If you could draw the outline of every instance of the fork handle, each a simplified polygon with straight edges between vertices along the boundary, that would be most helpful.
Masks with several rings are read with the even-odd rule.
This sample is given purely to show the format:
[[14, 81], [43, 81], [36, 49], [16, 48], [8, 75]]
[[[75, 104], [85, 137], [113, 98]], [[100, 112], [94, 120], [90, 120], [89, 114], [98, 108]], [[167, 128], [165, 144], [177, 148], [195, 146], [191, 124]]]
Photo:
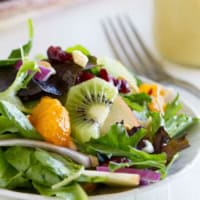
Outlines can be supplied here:
[[191, 93], [195, 96], [199, 98], [200, 100], [200, 88], [199, 88], [193, 84], [189, 82], [179, 79], [171, 77], [168, 77], [168, 80], [164, 82], [171, 83], [172, 83], [177, 86]]

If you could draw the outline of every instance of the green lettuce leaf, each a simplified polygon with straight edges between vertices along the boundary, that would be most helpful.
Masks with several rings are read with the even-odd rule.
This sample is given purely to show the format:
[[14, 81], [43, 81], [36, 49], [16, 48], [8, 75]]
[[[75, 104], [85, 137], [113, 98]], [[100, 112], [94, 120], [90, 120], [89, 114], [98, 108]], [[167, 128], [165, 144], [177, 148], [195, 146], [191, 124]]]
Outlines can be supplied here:
[[16, 62], [22, 58], [21, 52], [22, 52], [23, 50], [24, 56], [28, 56], [32, 47], [32, 42], [34, 33], [33, 28], [32, 20], [30, 19], [26, 22], [28, 23], [29, 35], [29, 39], [27, 43], [25, 44], [20, 48], [15, 49], [11, 51], [10, 56], [9, 54], [8, 59], [2, 60], [0, 60], [0, 67], [3, 66], [7, 66], [15, 64]]
[[144, 129], [139, 129], [136, 133], [131, 136], [129, 136], [123, 124], [119, 123], [116, 124], [111, 126], [110, 131], [106, 134], [98, 139], [91, 139], [89, 143], [89, 145], [92, 144], [98, 144], [108, 146], [112, 148], [123, 150], [126, 150], [130, 147], [128, 146], [136, 147], [137, 145], [146, 134], [146, 130]]
[[1, 113], [3, 117], [5, 117], [10, 125], [12, 124], [14, 129], [16, 129], [19, 134], [23, 137], [31, 139], [40, 139], [41, 141], [42, 137], [40, 135], [31, 124], [28, 119], [21, 111], [16, 108], [16, 106], [6, 101], [0, 100], [0, 113]]
[[189, 116], [186, 114], [178, 114], [178, 112], [182, 109], [183, 105], [182, 104], [179, 100], [179, 95], [177, 95], [173, 101], [171, 103], [167, 104], [166, 109], [164, 116], [164, 127], [167, 132], [171, 138], [178, 138], [183, 136], [186, 134], [185, 131], [186, 130], [193, 125], [199, 122], [199, 119], [194, 117]]
[[165, 126], [164, 127], [167, 132], [171, 138], [178, 138], [183, 136], [187, 133], [184, 132], [190, 127], [195, 124], [199, 122], [199, 120], [198, 118], [194, 118], [185, 114], [180, 114], [175, 116], [174, 116], [169, 119], [165, 122]]

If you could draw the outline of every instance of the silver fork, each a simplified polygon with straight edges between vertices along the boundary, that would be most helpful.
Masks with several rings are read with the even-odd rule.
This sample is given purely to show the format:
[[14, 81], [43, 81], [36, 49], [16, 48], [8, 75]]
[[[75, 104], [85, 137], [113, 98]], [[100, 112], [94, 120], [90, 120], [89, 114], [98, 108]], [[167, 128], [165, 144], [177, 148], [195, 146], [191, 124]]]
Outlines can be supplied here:
[[153, 80], [162, 84], [173, 84], [191, 93], [200, 99], [200, 88], [198, 88], [194, 85], [188, 82], [173, 77], [166, 72], [161, 64], [150, 52], [143, 41], [130, 18], [131, 17], [125, 16], [122, 17], [118, 16], [114, 19], [109, 18], [105, 19], [102, 23], [103, 30], [111, 48], [116, 58], [120, 60], [124, 64], [130, 66], [136, 74], [149, 78]]

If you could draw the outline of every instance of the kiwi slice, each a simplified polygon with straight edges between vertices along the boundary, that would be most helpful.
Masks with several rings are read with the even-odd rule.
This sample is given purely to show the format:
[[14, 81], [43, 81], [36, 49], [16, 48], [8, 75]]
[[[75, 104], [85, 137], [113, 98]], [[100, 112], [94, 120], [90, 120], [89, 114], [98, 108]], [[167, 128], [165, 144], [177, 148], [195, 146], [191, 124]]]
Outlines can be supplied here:
[[108, 115], [113, 102], [117, 96], [118, 92], [116, 88], [111, 84], [99, 78], [94, 78], [84, 82], [78, 85], [74, 86], [69, 90], [66, 103], [66, 107], [69, 112], [71, 122], [72, 130], [72, 134], [75, 138], [81, 142], [85, 142], [90, 140], [90, 138], [98, 138], [100, 135], [100, 129]]

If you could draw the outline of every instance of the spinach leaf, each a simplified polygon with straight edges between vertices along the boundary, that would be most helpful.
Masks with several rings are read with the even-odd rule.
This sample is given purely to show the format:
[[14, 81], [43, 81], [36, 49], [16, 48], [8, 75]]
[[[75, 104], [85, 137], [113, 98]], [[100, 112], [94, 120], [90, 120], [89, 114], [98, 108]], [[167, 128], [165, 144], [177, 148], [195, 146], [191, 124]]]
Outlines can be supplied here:
[[22, 58], [21, 52], [21, 48], [23, 50], [24, 54], [24, 56], [28, 56], [30, 51], [32, 47], [33, 33], [34, 35], [33, 30], [32, 20], [30, 19], [26, 22], [28, 23], [29, 35], [29, 39], [27, 43], [25, 44], [20, 48], [15, 49], [11, 51], [10, 56], [9, 54], [8, 59], [4, 60], [0, 60], [0, 67], [3, 66], [7, 66], [15, 64], [16, 62]]
[[0, 116], [0, 134], [7, 132], [13, 132], [11, 133], [16, 132], [17, 132], [17, 129], [14, 127], [12, 122], [8, 120], [7, 119], [6, 117], [2, 116]]
[[62, 179], [58, 176], [49, 170], [39, 163], [35, 163], [37, 164], [32, 164], [30, 168], [27, 170], [25, 174], [27, 178], [35, 182], [36, 183], [40, 184], [44, 186], [50, 187], [55, 184], [61, 181]]
[[17, 174], [10, 179], [6, 187], [8, 189], [24, 188], [31, 188], [32, 185], [31, 184], [28, 179], [23, 176], [23, 172], [22, 174], [21, 172]]
[[55, 196], [64, 200], [88, 200], [87, 194], [85, 192], [81, 187], [79, 184], [73, 184], [69, 186], [60, 188], [54, 190], [43, 186], [36, 183], [33, 183], [34, 188], [41, 194], [47, 196]]
[[79, 171], [81, 168], [82, 170], [82, 165], [77, 164], [70, 159], [71, 158], [61, 156], [58, 154], [54, 153], [50, 153], [51, 156], [55, 159], [63, 163], [71, 172], [72, 173]]
[[0, 187], [2, 188], [6, 188], [12, 178], [17, 175], [18, 172], [11, 166], [9, 164], [6, 160], [4, 154], [4, 153], [0, 148]]
[[67, 168], [65, 164], [62, 162], [58, 160], [51, 156], [51, 154], [50, 154], [45, 151], [39, 149], [35, 151], [34, 154], [35, 157], [40, 163], [42, 165], [46, 168], [51, 171], [55, 174], [61, 177], [65, 177], [71, 174], [71, 170]]
[[4, 154], [5, 158], [9, 164], [13, 166], [17, 171], [21, 172], [25, 172], [31, 165], [31, 155], [33, 154], [33, 150], [29, 148], [16, 146], [17, 147], [11, 147], [6, 150]]
[[17, 133], [10, 133], [6, 132], [6, 133], [0, 135], [0, 140], [7, 139], [14, 139], [18, 138], [18, 140], [21, 136]]
[[34, 128], [29, 121], [25, 115], [15, 107], [16, 106], [8, 102], [1, 100], [0, 103], [0, 112], [9, 122], [13, 124], [13, 125], [18, 131], [21, 136], [26, 138], [35, 139], [41, 139], [41, 137]]

